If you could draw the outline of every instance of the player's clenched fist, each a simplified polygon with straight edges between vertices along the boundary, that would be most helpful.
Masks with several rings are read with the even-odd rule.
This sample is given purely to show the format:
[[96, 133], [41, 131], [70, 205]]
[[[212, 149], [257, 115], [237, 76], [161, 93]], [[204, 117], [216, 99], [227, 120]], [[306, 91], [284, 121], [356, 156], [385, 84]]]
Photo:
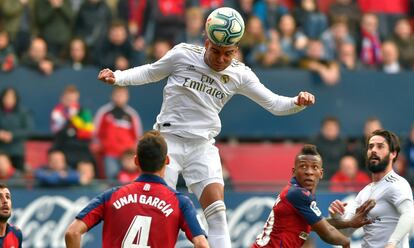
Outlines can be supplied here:
[[112, 70], [111, 70], [107, 68], [102, 70], [101, 70], [98, 75], [98, 79], [106, 83], [110, 84], [114, 84], [115, 82], [115, 76]]
[[315, 99], [314, 95], [308, 92], [300, 92], [296, 98], [295, 104], [299, 106], [309, 106], [314, 104], [315, 103]]

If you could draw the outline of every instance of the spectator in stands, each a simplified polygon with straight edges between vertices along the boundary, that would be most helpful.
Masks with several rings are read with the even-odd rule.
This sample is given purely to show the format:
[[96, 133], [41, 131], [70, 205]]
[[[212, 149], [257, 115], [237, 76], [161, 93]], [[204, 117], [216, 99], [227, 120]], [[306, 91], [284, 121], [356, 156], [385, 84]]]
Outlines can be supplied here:
[[366, 153], [365, 155], [366, 140], [370, 135], [371, 133], [375, 131], [383, 128], [381, 121], [377, 117], [371, 116], [373, 117], [369, 117], [365, 120], [363, 132], [363, 137], [361, 137], [353, 141], [352, 140], [348, 143], [348, 147], [347, 149], [349, 154], [355, 157], [358, 161], [361, 170], [367, 171], [365, 164], [366, 164]]
[[10, 158], [14, 167], [21, 171], [25, 171], [24, 162], [24, 144], [30, 133], [33, 127], [33, 122], [31, 116], [24, 106], [22, 106], [17, 92], [14, 88], [6, 87], [0, 93], [0, 150], [6, 153]]
[[295, 20], [292, 15], [288, 14], [282, 16], [278, 25], [279, 29], [279, 36], [281, 47], [283, 52], [286, 56], [291, 64], [296, 63], [299, 59], [305, 52], [306, 47], [308, 42], [308, 38], [300, 31], [296, 29], [296, 24]]
[[401, 66], [399, 62], [399, 54], [398, 49], [395, 43], [391, 41], [384, 41], [382, 45], [382, 53], [383, 61], [381, 67], [382, 72], [393, 74], [394, 73], [398, 73], [402, 70]]
[[18, 170], [15, 169], [12, 164], [10, 159], [6, 153], [2, 152], [0, 152], [0, 180], [3, 181], [13, 179], [17, 179], [21, 177], [21, 175]]
[[97, 63], [100, 67], [104, 67], [118, 70], [125, 70], [131, 66], [131, 60], [133, 56], [134, 51], [131, 43], [128, 37], [128, 33], [125, 25], [126, 24], [119, 20], [116, 20], [111, 23], [108, 33], [107, 38], [98, 46], [94, 52]]
[[2, 23], [5, 30], [9, 33], [11, 42], [16, 52], [19, 57], [23, 55], [26, 52], [30, 45], [30, 39], [31, 39], [34, 20], [33, 16], [33, 12], [35, 0], [2, 0], [0, 3], [0, 13], [3, 13], [0, 16], [0, 23]]
[[268, 33], [270, 29], [276, 31], [277, 29], [277, 25], [279, 22], [282, 15], [288, 14], [288, 9], [284, 6], [281, 4], [279, 0], [259, 0], [254, 4], [253, 11], [254, 16], [257, 16], [261, 21], [263, 25], [264, 30]]
[[200, 7], [191, 7], [186, 10], [186, 28], [177, 35], [175, 43], [176, 44], [183, 42], [200, 46], [203, 46], [205, 37], [203, 36], [204, 24], [204, 18], [202, 10]]
[[135, 164], [134, 160], [135, 156], [135, 154], [134, 150], [130, 149], [129, 149], [122, 153], [120, 160], [121, 162], [121, 169], [118, 174], [117, 177], [118, 182], [122, 184], [126, 184], [131, 182], [135, 180], [140, 174], [141, 173], [139, 169]]
[[360, 21], [361, 17], [361, 12], [358, 5], [355, 1], [351, 0], [334, 0], [336, 1], [329, 6], [328, 15], [330, 24], [334, 23], [334, 20], [339, 18], [340, 19], [346, 20], [349, 30], [351, 34], [354, 38], [358, 38], [358, 34]]
[[82, 181], [78, 172], [72, 169], [67, 166], [65, 154], [60, 150], [53, 149], [48, 151], [48, 161], [47, 165], [37, 169], [34, 173], [35, 180], [37, 181], [38, 185], [47, 187], [70, 186], [80, 185]]
[[91, 185], [93, 182], [95, 178], [95, 167], [93, 163], [93, 162], [86, 160], [82, 160], [78, 162], [77, 167], [77, 171], [79, 175], [79, 180], [80, 184], [85, 186], [87, 185]]
[[362, 15], [361, 26], [361, 62], [367, 66], [375, 68], [382, 63], [381, 48], [381, 42], [379, 34], [378, 23], [378, 19], [376, 15], [370, 13]]
[[342, 19], [337, 19], [331, 24], [330, 28], [325, 31], [322, 35], [321, 38], [324, 48], [324, 55], [325, 59], [331, 60], [338, 59], [337, 52], [339, 49], [340, 45], [344, 43], [348, 43], [355, 44], [353, 37], [349, 33], [346, 21]]
[[243, 19], [243, 20], [247, 20], [252, 16], [254, 15], [253, 8], [254, 2], [256, 1], [252, 0], [234, 0], [235, 4], [234, 9], [235, 9], [239, 12]]
[[85, 42], [89, 50], [93, 50], [95, 46], [104, 40], [107, 34], [112, 18], [111, 12], [107, 4], [104, 0], [86, 0], [81, 5], [76, 17], [74, 24], [74, 35], [83, 39]]
[[120, 156], [127, 150], [135, 147], [138, 140], [142, 133], [142, 125], [138, 113], [131, 107], [127, 104], [129, 99], [128, 89], [124, 87], [114, 87], [112, 94], [112, 98], [111, 102], [106, 104], [97, 110], [94, 122], [96, 127], [95, 138], [103, 154], [104, 160], [105, 172], [107, 179], [115, 179], [121, 167], [120, 160]]
[[4, 30], [0, 30], [0, 70], [4, 72], [8, 72], [14, 69], [17, 63], [17, 59], [13, 48], [9, 41], [9, 37], [8, 33]]
[[394, 34], [391, 40], [397, 45], [399, 52], [399, 56], [401, 65], [406, 69], [410, 69], [410, 70], [414, 69], [414, 37], [413, 33], [412, 28], [408, 19], [406, 18], [402, 18], [398, 20], [394, 28]]
[[57, 58], [61, 56], [68, 44], [71, 38], [74, 14], [71, 5], [70, 0], [37, 0], [35, 4], [35, 18], [38, 30], [40, 35], [47, 43], [49, 51], [53, 56]]
[[324, 160], [324, 180], [330, 180], [334, 173], [337, 171], [340, 159], [345, 155], [346, 151], [346, 142], [340, 135], [340, 123], [337, 118], [332, 116], [328, 116], [322, 121], [319, 134], [312, 140], [312, 144], [318, 147], [318, 150]]
[[65, 88], [60, 98], [60, 102], [54, 107], [51, 113], [51, 129], [52, 133], [56, 134], [57, 132], [61, 131], [68, 121], [79, 112], [80, 108], [79, 97], [80, 99], [80, 93], [77, 88], [73, 85], [69, 85], [65, 87]]
[[293, 11], [293, 15], [298, 25], [307, 37], [315, 39], [319, 39], [321, 34], [327, 29], [328, 25], [327, 19], [325, 15], [319, 11], [315, 0], [301, 0], [299, 6], [295, 7]]
[[55, 68], [56, 64], [54, 58], [48, 54], [48, 47], [45, 41], [41, 38], [34, 38], [31, 43], [28, 53], [24, 55], [21, 61], [21, 64], [31, 69], [37, 70], [46, 75], [51, 75]]
[[267, 41], [264, 53], [259, 58], [260, 65], [264, 67], [280, 67], [289, 65], [289, 61], [288, 57], [284, 54], [283, 53], [279, 39], [277, 34], [276, 38], [272, 38]]
[[70, 67], [75, 70], [82, 70], [83, 68], [89, 64], [88, 50], [85, 42], [80, 38], [75, 38], [73, 39], [72, 39], [69, 45], [69, 52], [68, 50], [69, 55], [68, 62]]
[[337, 62], [333, 60], [329, 60], [325, 59], [324, 52], [324, 48], [322, 42], [319, 40], [309, 40], [308, 45], [306, 52], [306, 56], [299, 61], [299, 67], [316, 73], [320, 78], [325, 85], [334, 85], [338, 83], [340, 76], [339, 66]]
[[245, 63], [250, 66], [258, 65], [259, 58], [265, 53], [267, 40], [266, 33], [263, 27], [261, 20], [255, 16], [251, 16], [247, 21], [244, 35], [243, 36], [239, 43], [239, 48], [242, 52], [244, 56]]
[[52, 132], [54, 133], [53, 148], [63, 151], [66, 157], [68, 164], [72, 169], [76, 169], [76, 166], [79, 161], [84, 160], [94, 161], [94, 159], [89, 148], [93, 134], [93, 118], [92, 114], [88, 109], [81, 107], [79, 102], [80, 94], [76, 87], [72, 85], [68, 85], [64, 90], [61, 97], [60, 103], [55, 106], [51, 114], [51, 122]]
[[172, 47], [171, 43], [169, 41], [165, 40], [155, 40], [153, 44], [149, 50], [148, 59], [147, 57], [148, 63], [151, 63], [156, 61], [163, 57]]
[[338, 62], [340, 66], [340, 69], [351, 70], [358, 70], [362, 68], [363, 68], [363, 66], [360, 62], [357, 57], [355, 45], [351, 43], [343, 43], [339, 45], [338, 52]]
[[358, 162], [355, 157], [349, 155], [345, 155], [345, 156], [341, 158], [339, 165], [339, 170], [331, 177], [330, 182], [330, 191], [335, 192], [341, 192], [345, 193], [350, 192], [358, 192], [364, 188], [367, 184], [371, 182], [371, 180], [367, 173], [359, 170]]
[[405, 144], [404, 151], [405, 156], [407, 161], [407, 181], [409, 177], [410, 179], [409, 181], [413, 187], [414, 185], [414, 139], [414, 123], [413, 123], [407, 140]]

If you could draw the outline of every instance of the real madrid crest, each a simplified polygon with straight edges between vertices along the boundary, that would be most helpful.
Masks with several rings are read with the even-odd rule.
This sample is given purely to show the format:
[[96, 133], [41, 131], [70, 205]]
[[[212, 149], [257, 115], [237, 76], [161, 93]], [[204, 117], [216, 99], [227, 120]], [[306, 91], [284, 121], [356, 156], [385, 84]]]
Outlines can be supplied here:
[[221, 77], [221, 81], [224, 83], [228, 83], [229, 81], [229, 76], [227, 75], [222, 75]]

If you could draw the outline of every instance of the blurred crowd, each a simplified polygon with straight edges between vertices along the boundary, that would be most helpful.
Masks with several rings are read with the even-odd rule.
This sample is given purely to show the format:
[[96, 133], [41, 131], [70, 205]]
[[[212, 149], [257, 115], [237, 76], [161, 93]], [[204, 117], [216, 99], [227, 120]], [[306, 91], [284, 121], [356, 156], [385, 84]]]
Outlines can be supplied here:
[[246, 27], [245, 35], [241, 41], [239, 59], [251, 67], [296, 67], [315, 72], [326, 84], [331, 85], [338, 82], [341, 70], [371, 69], [392, 73], [414, 69], [414, 37], [412, 32], [414, 7], [413, 0], [384, 0], [380, 1], [366, 0], [158, 0], [154, 1], [144, 0], [0, 0], [0, 62], [2, 71], [9, 71], [20, 65], [32, 68], [47, 75], [61, 67], [70, 67], [79, 70], [87, 66], [108, 67], [112, 69], [124, 69], [157, 60], [176, 44], [183, 42], [204, 45], [204, 19], [214, 9], [221, 6], [229, 6], [238, 10], [244, 18]]
[[[100, 68], [123, 69], [152, 62], [160, 58], [174, 45], [183, 42], [204, 45], [204, 19], [214, 9], [221, 6], [229, 6], [238, 10], [245, 20], [246, 32], [239, 45], [240, 52], [237, 58], [250, 66], [271, 68], [290, 67], [300, 68], [314, 72], [329, 86], [339, 82], [341, 70], [375, 70], [391, 73], [414, 70], [413, 0], [176, 0], [0, 0], [0, 73], [6, 73], [20, 66], [28, 67], [48, 76], [63, 66], [79, 70], [91, 66]], [[135, 145], [143, 130], [138, 112], [128, 105], [128, 90], [124, 88], [114, 88], [111, 100], [94, 113], [80, 105], [80, 94], [74, 85], [68, 85], [61, 94], [61, 98], [50, 114], [53, 143], [47, 154], [47, 164], [35, 169], [25, 164], [24, 144], [29, 136], [33, 126], [33, 120], [26, 108], [21, 106], [18, 92], [13, 88], [5, 88], [0, 94], [0, 180], [19, 178], [34, 178], [37, 185], [44, 186], [92, 185], [95, 178], [104, 178], [123, 183], [129, 182], [139, 174], [133, 160]], [[339, 121], [334, 117], [327, 117], [321, 125], [321, 132], [309, 141], [318, 146], [324, 160], [325, 182], [332, 182], [331, 191], [357, 191], [369, 181], [365, 168], [365, 159], [362, 153], [365, 143], [364, 138], [350, 140], [341, 136]], [[396, 164], [396, 171], [407, 178], [413, 185], [414, 171], [414, 125], [408, 138], [401, 137], [404, 142], [403, 156]], [[366, 124], [365, 134], [381, 127], [381, 121], [371, 117]]]

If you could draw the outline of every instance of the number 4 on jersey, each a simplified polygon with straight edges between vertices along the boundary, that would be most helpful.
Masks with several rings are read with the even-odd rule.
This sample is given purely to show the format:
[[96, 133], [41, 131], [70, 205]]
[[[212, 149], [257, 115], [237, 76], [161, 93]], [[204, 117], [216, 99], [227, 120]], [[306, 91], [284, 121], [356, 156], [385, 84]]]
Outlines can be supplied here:
[[148, 241], [150, 230], [150, 228], [152, 217], [137, 215], [136, 215], [132, 221], [129, 227], [127, 232], [124, 237], [122, 244], [122, 248], [150, 248], [150, 246], [148, 246]]

